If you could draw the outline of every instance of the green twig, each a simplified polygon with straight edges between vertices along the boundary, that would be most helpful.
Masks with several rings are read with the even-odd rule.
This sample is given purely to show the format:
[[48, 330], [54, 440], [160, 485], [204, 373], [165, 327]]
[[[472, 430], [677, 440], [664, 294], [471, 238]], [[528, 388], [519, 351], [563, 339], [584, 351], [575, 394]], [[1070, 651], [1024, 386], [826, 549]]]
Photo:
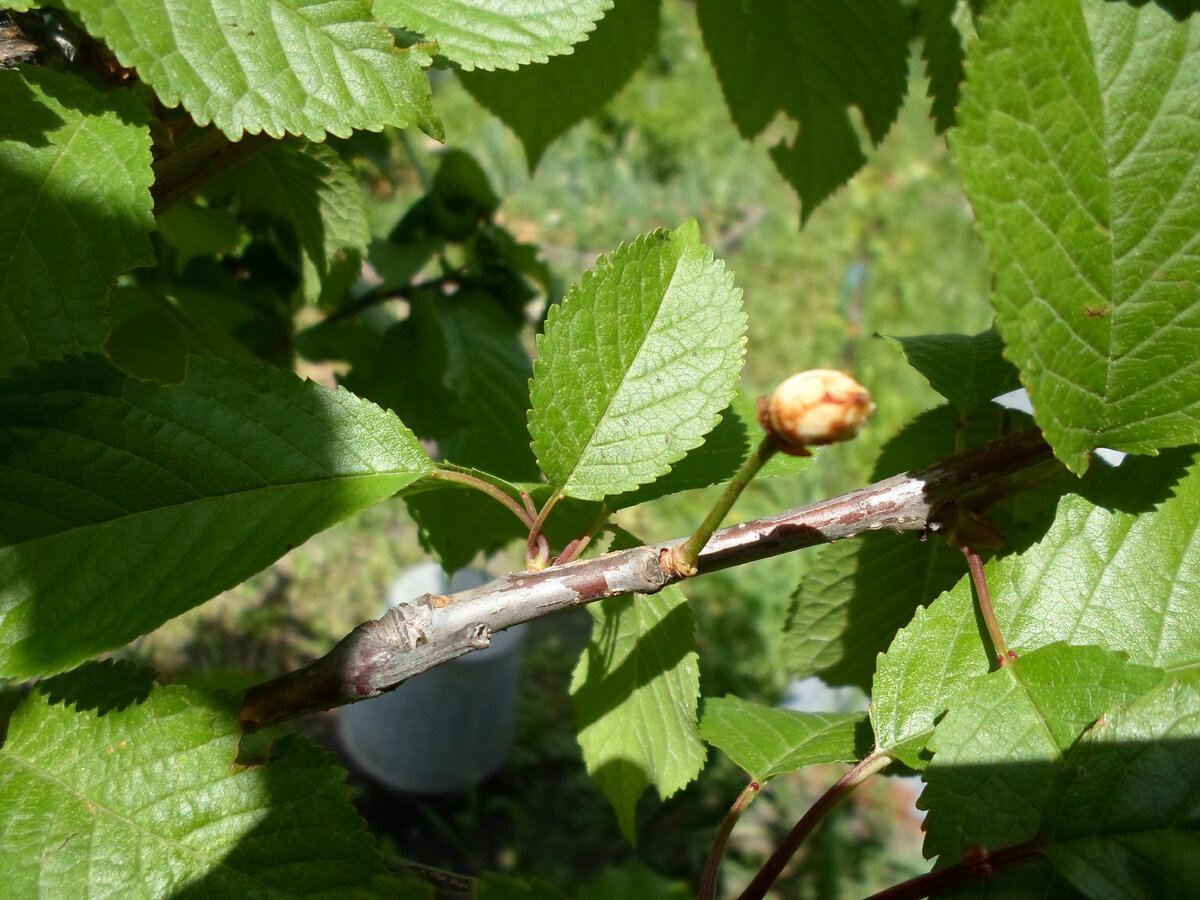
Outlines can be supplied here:
[[744, 489], [767, 461], [781, 448], [774, 435], [767, 434], [729, 482], [721, 496], [699, 527], [683, 544], [675, 547], [664, 563], [667, 568], [673, 568], [676, 573], [687, 576], [695, 575], [697, 559]]
[[819, 822], [856, 788], [871, 776], [885, 768], [892, 762], [892, 758], [887, 752], [877, 749], [849, 769], [842, 777], [813, 804], [763, 866], [740, 896], [739, 900], [761, 900], [780, 875], [787, 863]]
[[480, 491], [491, 497], [514, 513], [528, 529], [534, 526], [534, 517], [525, 510], [520, 503], [499, 488], [483, 479], [458, 470], [445, 468], [437, 468], [430, 475], [430, 479], [454, 482]]

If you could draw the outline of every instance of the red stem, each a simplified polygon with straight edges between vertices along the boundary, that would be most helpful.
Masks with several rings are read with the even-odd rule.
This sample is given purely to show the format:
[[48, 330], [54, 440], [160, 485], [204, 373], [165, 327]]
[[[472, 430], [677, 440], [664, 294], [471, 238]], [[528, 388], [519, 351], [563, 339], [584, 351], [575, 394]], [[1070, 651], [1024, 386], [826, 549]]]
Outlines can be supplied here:
[[1009, 661], [1016, 658], [1016, 654], [1010, 650], [1005, 640], [993, 607], [992, 601], [984, 570], [983, 560], [971, 545], [963, 544], [961, 549], [967, 561], [981, 614], [983, 618], [997, 654], [998, 665], [1002, 667]]
[[763, 866], [740, 896], [739, 900], [761, 900], [780, 875], [788, 862], [820, 821], [826, 816], [859, 785], [872, 775], [880, 771], [893, 761], [886, 752], [877, 749], [853, 766], [813, 804]]
[[970, 848], [964, 859], [947, 867], [919, 876], [870, 896], [866, 900], [917, 900], [938, 892], [966, 885], [974, 881], [993, 876], [997, 870], [1028, 861], [1040, 855], [1041, 845], [1036, 839], [992, 851], [979, 847]]
[[704, 867], [700, 881], [697, 900], [714, 900], [718, 884], [719, 867], [729, 838], [738, 820], [753, 798], [761, 788], [759, 782], [752, 780], [738, 795], [724, 819], [715, 837]]

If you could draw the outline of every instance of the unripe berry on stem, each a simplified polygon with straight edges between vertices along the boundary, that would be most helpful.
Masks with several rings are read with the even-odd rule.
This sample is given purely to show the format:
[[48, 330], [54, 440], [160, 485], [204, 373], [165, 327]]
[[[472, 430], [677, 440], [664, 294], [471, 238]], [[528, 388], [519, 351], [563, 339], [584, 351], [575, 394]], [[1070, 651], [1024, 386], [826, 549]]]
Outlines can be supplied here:
[[815, 369], [799, 373], [784, 380], [771, 395], [759, 398], [757, 408], [759, 421], [763, 428], [777, 440], [783, 450], [794, 455], [809, 455], [806, 448], [848, 440], [856, 436], [876, 408], [869, 391], [848, 375], [837, 370]]

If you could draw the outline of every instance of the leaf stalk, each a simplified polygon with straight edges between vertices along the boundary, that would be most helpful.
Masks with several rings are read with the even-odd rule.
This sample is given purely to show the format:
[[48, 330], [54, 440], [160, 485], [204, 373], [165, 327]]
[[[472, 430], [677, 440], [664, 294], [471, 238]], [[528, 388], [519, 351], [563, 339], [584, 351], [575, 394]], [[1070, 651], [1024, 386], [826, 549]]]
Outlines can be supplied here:
[[681, 545], [674, 548], [663, 564], [682, 576], [691, 576], [697, 573], [696, 561], [745, 488], [768, 460], [780, 450], [780, 444], [772, 434], [767, 434], [727, 484], [721, 496], [696, 531]]
[[863, 782], [889, 765], [894, 759], [886, 752], [877, 748], [853, 766], [811, 806], [773, 853], [740, 896], [738, 900], [763, 900], [766, 893], [778, 878], [787, 863], [819, 823]]

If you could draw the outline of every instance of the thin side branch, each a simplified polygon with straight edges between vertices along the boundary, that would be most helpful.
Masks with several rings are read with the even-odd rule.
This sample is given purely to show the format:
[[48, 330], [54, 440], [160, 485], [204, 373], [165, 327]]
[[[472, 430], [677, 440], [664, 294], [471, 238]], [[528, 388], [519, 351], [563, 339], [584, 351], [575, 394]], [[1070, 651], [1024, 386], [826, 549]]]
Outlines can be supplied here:
[[[247, 690], [239, 719], [248, 731], [299, 715], [374, 697], [391, 690], [410, 677], [475, 650], [487, 648], [493, 633], [564, 609], [622, 594], [650, 594], [685, 578], [662, 563], [685, 538], [554, 566], [539, 572], [512, 572], [481, 587], [448, 596], [426, 594], [388, 610], [381, 618], [361, 624], [326, 655], [297, 670]], [[1050, 450], [1035, 430], [1009, 436], [977, 450], [948, 459], [927, 468], [904, 473], [841, 496], [717, 531], [696, 561], [697, 574], [705, 574], [798, 549], [878, 530], [929, 532], [944, 528], [938, 512], [950, 501], [969, 508], [972, 497], [998, 482], [1050, 458]]]

